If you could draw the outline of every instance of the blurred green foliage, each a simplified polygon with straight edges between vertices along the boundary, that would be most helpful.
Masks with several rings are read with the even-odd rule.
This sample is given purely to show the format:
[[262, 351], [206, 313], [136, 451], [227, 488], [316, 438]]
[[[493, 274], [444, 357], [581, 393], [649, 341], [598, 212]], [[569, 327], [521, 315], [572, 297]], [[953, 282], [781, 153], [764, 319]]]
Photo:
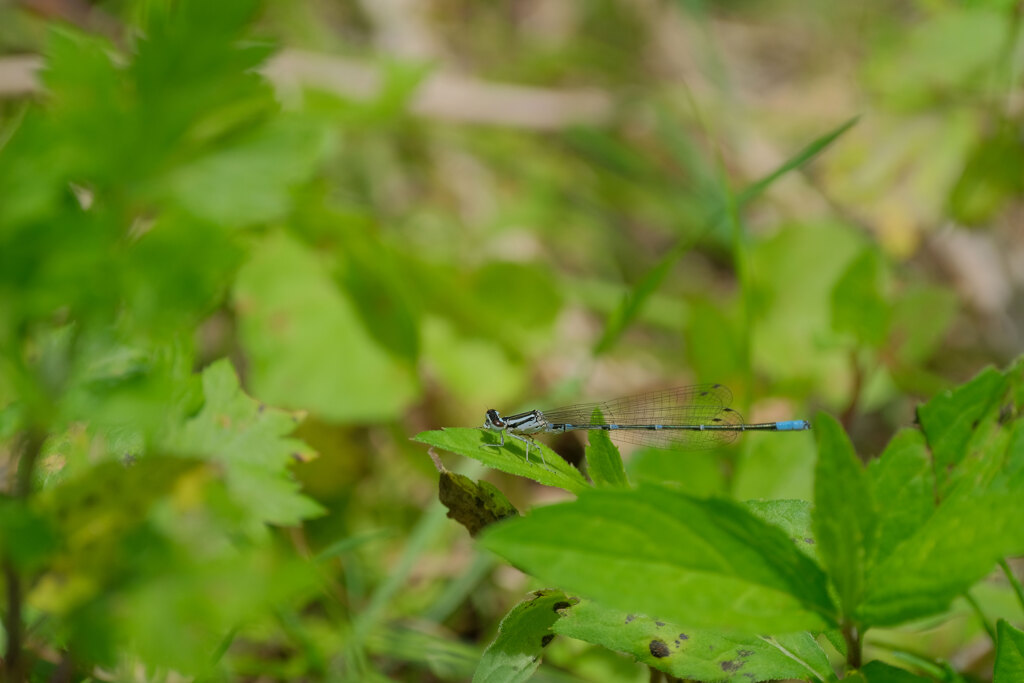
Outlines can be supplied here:
[[[1004, 556], [1019, 554], [1020, 430], [1021, 274], [1021, 15], [1015, 2], [840, 3], [744, 2], [436, 3], [396, 13], [393, 3], [259, 0], [25, 3], [0, 4], [0, 66], [22, 52], [44, 58], [31, 93], [0, 78], [0, 542], [4, 674], [11, 680], [470, 680], [649, 680], [648, 667], [682, 677], [831, 678], [863, 653], [862, 680], [957, 680], [950, 660], [971, 680], [1017, 676], [1024, 606], [1010, 563], [998, 578], [985, 577]], [[823, 408], [814, 435], [760, 435], [735, 448], [692, 454], [618, 451], [601, 433], [587, 448], [569, 438], [526, 452], [521, 442], [481, 450], [496, 437], [476, 429], [486, 408], [541, 407], [702, 381], [727, 382], [752, 421], [785, 419]], [[421, 443], [447, 460], [462, 516], [489, 525], [482, 542], [530, 573], [516, 573], [473, 543], [437, 501], [438, 475]], [[994, 655], [963, 664], [980, 641]]]

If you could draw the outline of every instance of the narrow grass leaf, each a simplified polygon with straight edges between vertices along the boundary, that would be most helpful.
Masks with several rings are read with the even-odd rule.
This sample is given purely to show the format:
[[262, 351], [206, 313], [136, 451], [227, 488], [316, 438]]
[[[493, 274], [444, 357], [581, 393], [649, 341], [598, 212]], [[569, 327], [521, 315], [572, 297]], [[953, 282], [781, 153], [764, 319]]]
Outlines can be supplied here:
[[822, 560], [837, 590], [845, 614], [851, 614], [862, 600], [869, 545], [874, 536], [875, 518], [868, 477], [840, 424], [831, 416], [820, 413], [813, 425], [819, 451], [815, 475], [814, 494], [815, 498], [814, 527]]
[[822, 570], [799, 550], [782, 530], [763, 521], [739, 504], [719, 499], [702, 500], [658, 486], [644, 484], [635, 490], [605, 489], [586, 491], [577, 501], [538, 509], [526, 517], [504, 521], [489, 528], [481, 535], [482, 544], [544, 582], [601, 602], [608, 607], [649, 614], [692, 627], [727, 628], [747, 633], [784, 632], [824, 629], [835, 623], [836, 614]]
[[[485, 433], [482, 429], [460, 428], [448, 428], [440, 430], [421, 432], [413, 440], [477, 460], [490, 467], [512, 474], [528, 478], [545, 485], [561, 488], [577, 493], [590, 487], [580, 472], [553, 451], [538, 442], [530, 446], [529, 461], [526, 457], [526, 447], [522, 442], [507, 437], [503, 448], [484, 447], [486, 444], [498, 444], [497, 435]], [[544, 463], [540, 462], [543, 454]]]
[[560, 591], [545, 590], [534, 593], [531, 598], [516, 605], [502, 620], [497, 636], [484, 653], [473, 677], [473, 683], [516, 683], [529, 680], [540, 664], [540, 654], [554, 636], [551, 628], [567, 610], [572, 612], [572, 600]]
[[726, 681], [740, 683], [784, 679], [830, 681], [834, 679], [827, 657], [810, 634], [800, 633], [780, 637], [781, 642], [770, 637], [688, 628], [654, 618], [613, 609], [584, 599], [551, 627], [555, 632], [633, 656], [637, 661], [678, 678], [708, 681]]
[[1004, 620], [1000, 620], [997, 625], [997, 633], [998, 637], [995, 668], [993, 683], [1014, 683], [1024, 680], [1024, 632], [1014, 627]]
[[[619, 306], [609, 317], [602, 335], [594, 346], [593, 353], [599, 355], [610, 350], [641, 311], [651, 295], [655, 293], [673, 266], [695, 243], [696, 239], [679, 241], [653, 268], [646, 273], [632, 290], [625, 295]], [[810, 161], [855, 124], [859, 117], [853, 117], [835, 129], [816, 139], [767, 175], [746, 188], [736, 195], [734, 204], [738, 209], [759, 196], [778, 179]], [[724, 205], [708, 220], [709, 230], [728, 218], [727, 209]]]

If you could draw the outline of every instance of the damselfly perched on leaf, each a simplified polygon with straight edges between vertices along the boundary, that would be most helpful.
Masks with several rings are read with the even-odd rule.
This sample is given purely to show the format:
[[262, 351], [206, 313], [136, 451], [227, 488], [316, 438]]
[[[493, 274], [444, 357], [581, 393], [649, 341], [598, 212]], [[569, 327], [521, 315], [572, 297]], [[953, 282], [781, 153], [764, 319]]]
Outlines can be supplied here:
[[500, 432], [501, 440], [499, 444], [484, 444], [490, 447], [502, 447], [506, 435], [525, 443], [527, 460], [533, 435], [581, 430], [601, 430], [610, 432], [613, 439], [657, 448], [698, 450], [732, 442], [744, 431], [799, 431], [811, 429], [806, 420], [795, 420], [761, 423], [745, 423], [739, 413], [729, 407], [733, 396], [728, 388], [718, 383], [677, 388], [635, 395], [599, 403], [580, 404], [549, 410], [534, 410], [503, 417], [495, 409], [487, 410], [483, 428]]

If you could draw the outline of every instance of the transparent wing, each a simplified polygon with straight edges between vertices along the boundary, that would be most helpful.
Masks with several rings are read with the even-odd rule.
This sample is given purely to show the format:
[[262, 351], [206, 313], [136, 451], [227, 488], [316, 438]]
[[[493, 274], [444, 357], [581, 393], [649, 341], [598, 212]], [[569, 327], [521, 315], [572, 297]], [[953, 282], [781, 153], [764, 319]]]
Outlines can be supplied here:
[[[635, 395], [605, 402], [581, 404], [542, 411], [546, 419], [552, 423], [642, 425], [739, 425], [743, 423], [742, 415], [728, 407], [733, 396], [727, 387], [717, 384], [709, 384], [677, 388]], [[710, 430], [615, 430], [608, 432], [613, 440], [658, 448], [697, 450], [732, 442], [738, 437], [740, 431]]]

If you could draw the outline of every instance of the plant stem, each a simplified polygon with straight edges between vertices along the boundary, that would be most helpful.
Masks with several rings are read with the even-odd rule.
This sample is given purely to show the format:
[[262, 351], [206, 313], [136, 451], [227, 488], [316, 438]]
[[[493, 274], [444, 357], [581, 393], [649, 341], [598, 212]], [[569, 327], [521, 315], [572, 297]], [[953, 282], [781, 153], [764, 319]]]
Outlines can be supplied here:
[[965, 591], [963, 595], [965, 599], [971, 607], [988, 635], [993, 643], [994, 645], [997, 641], [997, 635], [994, 627], [989, 622], [985, 616], [979, 604], [969, 592]]
[[850, 621], [844, 621], [842, 628], [842, 633], [847, 649], [847, 665], [852, 671], [860, 668], [862, 664], [862, 641], [863, 635], [857, 625]]
[[1013, 589], [1023, 610], [1024, 608], [1024, 588], [1008, 563], [1005, 559], [1000, 559], [999, 564]]
[[[3, 679], [13, 683], [26, 680], [26, 662], [23, 650], [23, 601], [22, 578], [10, 558], [3, 558], [3, 570], [5, 575], [7, 608], [4, 623], [7, 632], [6, 655], [3, 664]], [[44, 439], [43, 433], [31, 428], [24, 436], [13, 491], [13, 498], [24, 500], [30, 495], [34, 468], [41, 452]]]

